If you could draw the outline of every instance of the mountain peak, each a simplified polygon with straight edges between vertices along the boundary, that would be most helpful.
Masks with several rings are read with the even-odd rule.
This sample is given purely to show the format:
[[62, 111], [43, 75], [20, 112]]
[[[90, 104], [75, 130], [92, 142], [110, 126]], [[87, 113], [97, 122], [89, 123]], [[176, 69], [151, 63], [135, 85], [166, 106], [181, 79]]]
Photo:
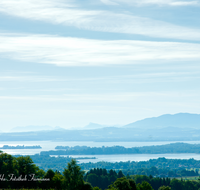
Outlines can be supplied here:
[[89, 124], [84, 127], [84, 129], [97, 129], [101, 128], [108, 127], [107, 125], [103, 125], [95, 123], [90, 122]]
[[170, 127], [191, 128], [196, 128], [200, 127], [200, 114], [182, 113], [178, 113], [176, 114], [166, 114], [156, 117], [148, 118], [134, 122], [124, 126], [124, 128], [134, 128], [138, 127], [151, 128], [161, 128]]

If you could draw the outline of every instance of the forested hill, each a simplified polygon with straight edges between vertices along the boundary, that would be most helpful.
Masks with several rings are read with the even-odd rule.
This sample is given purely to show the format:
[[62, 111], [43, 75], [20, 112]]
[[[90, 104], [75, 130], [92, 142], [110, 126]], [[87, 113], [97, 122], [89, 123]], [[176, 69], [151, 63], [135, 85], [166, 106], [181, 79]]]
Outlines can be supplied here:
[[62, 146], [58, 146], [55, 148], [60, 150], [52, 151], [42, 151], [41, 154], [42, 155], [86, 155], [113, 154], [156, 154], [175, 153], [200, 153], [200, 144], [196, 144], [178, 143], [173, 143], [165, 145], [149, 146], [140, 147], [126, 148], [122, 146], [104, 147], [106, 146], [98, 147], [94, 147], [80, 146], [70, 147], [66, 146], [66, 147]]

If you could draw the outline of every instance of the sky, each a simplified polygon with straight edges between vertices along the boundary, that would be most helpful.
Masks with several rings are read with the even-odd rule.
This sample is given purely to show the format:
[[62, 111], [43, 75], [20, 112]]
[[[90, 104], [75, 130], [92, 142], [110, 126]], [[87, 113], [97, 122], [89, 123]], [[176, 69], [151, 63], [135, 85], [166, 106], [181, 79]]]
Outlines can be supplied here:
[[67, 129], [75, 129], [84, 127], [91, 122], [110, 126], [123, 125], [146, 118], [159, 116], [163, 114], [188, 113], [195, 113], [200, 114], [200, 6], [200, 0], [71, 0], [0, 0], [0, 131], [8, 131], [17, 126], [49, 126], [54, 127], [58, 126]]

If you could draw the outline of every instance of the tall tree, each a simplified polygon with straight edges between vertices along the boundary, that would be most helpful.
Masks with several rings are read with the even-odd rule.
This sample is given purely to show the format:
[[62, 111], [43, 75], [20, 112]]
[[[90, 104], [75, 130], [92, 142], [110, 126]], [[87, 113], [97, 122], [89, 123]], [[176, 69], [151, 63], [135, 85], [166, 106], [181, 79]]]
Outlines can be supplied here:
[[115, 190], [113, 189], [118, 190], [136, 190], [136, 185], [134, 181], [135, 180], [124, 178], [126, 177], [121, 177], [123, 178], [119, 178], [113, 183], [114, 184], [109, 186], [109, 190]]
[[137, 185], [137, 189], [140, 190], [153, 190], [152, 186], [147, 182], [145, 181], [143, 181], [141, 185], [140, 183], [138, 184]]
[[66, 189], [69, 190], [78, 190], [83, 188], [84, 184], [83, 178], [84, 172], [80, 170], [82, 169], [77, 165], [77, 164], [75, 159], [72, 159], [71, 162], [68, 163], [67, 168], [68, 169], [64, 169], [63, 175], [64, 173], [65, 181]]

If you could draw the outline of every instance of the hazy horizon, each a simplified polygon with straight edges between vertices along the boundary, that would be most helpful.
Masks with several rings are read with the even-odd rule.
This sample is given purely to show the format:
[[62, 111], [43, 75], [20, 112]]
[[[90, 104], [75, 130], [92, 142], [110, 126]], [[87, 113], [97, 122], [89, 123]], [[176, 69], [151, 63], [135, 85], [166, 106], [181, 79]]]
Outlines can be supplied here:
[[140, 126], [151, 128], [155, 130], [158, 126], [158, 128], [163, 128], [163, 129], [168, 127], [177, 128], [186, 128], [190, 127], [192, 131], [192, 129], [198, 129], [200, 122], [200, 114], [186, 113], [177, 113], [175, 114], [168, 114], [160, 115], [156, 117], [151, 117], [145, 118], [121, 125], [108, 125], [99, 123], [95, 123], [91, 122], [84, 126], [82, 126], [75, 128], [67, 128], [58, 126], [38, 125], [18, 126], [14, 127], [9, 130], [1, 130], [0, 132], [27, 132], [38, 131], [55, 130], [57, 131], [65, 129], [72, 130], [90, 130], [104, 128], [110, 127], [121, 128], [129, 128], [142, 127]]

